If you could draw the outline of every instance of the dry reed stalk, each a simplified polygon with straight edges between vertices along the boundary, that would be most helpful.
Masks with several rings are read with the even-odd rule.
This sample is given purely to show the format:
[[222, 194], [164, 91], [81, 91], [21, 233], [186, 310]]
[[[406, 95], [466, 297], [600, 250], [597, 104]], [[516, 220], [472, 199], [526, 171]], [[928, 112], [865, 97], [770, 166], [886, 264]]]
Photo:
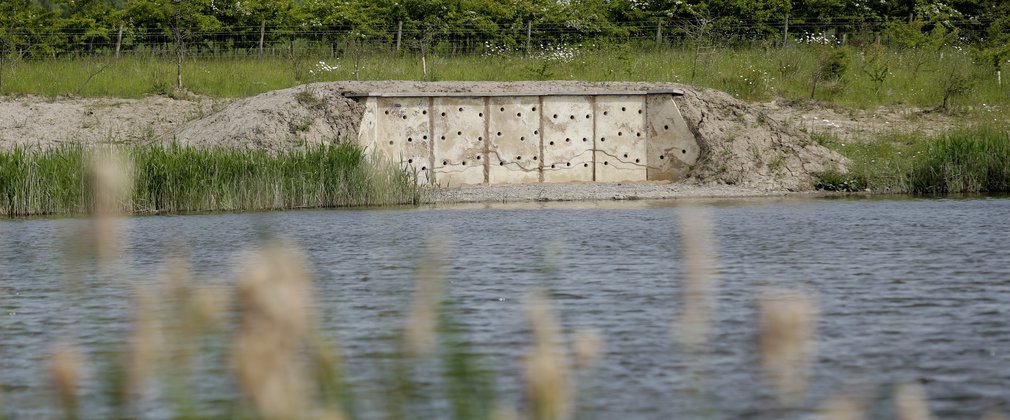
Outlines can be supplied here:
[[573, 351], [575, 367], [580, 370], [588, 369], [594, 367], [599, 359], [601, 350], [603, 345], [603, 337], [599, 331], [595, 329], [578, 329], [573, 335]]
[[793, 405], [802, 401], [806, 394], [808, 379], [816, 347], [814, 336], [817, 319], [816, 302], [805, 293], [782, 291], [766, 291], [759, 300], [760, 322], [760, 349], [762, 366], [765, 377], [776, 389], [780, 402], [787, 405]]
[[692, 350], [700, 350], [708, 341], [712, 314], [715, 308], [715, 295], [717, 288], [717, 279], [715, 274], [716, 254], [711, 225], [708, 215], [704, 210], [695, 208], [685, 208], [679, 212], [684, 281], [681, 288], [681, 313], [675, 327], [675, 335], [682, 346]]
[[998, 411], [989, 411], [983, 415], [982, 420], [1007, 420], [1007, 417], [1000, 412]]
[[299, 352], [309, 332], [313, 312], [310, 278], [305, 268], [308, 263], [301, 254], [279, 245], [272, 245], [253, 256], [238, 276], [239, 307], [241, 315], [239, 330], [233, 345], [233, 356], [239, 385], [256, 415], [266, 419], [288, 419], [305, 417], [308, 407], [308, 374], [299, 357]]
[[927, 395], [924, 388], [920, 385], [915, 383], [905, 383], [900, 385], [895, 389], [894, 398], [895, 412], [899, 420], [927, 420], [933, 418], [927, 404]]
[[161, 346], [162, 341], [156, 309], [156, 300], [153, 293], [141, 292], [136, 299], [133, 331], [130, 333], [128, 348], [125, 357], [124, 363], [126, 367], [122, 392], [125, 401], [136, 400], [142, 398], [144, 389], [147, 383], [153, 376], [158, 358], [158, 350]]
[[128, 159], [115, 149], [102, 149], [94, 152], [91, 163], [91, 176], [93, 183], [94, 205], [94, 219], [96, 252], [101, 260], [107, 261], [118, 256], [120, 248], [116, 226], [117, 220], [124, 212], [129, 210], [129, 199], [133, 182], [133, 171]]
[[447, 248], [451, 246], [451, 240], [442, 235], [432, 235], [426, 247], [425, 255], [421, 259], [415, 281], [415, 288], [404, 334], [404, 339], [407, 351], [414, 356], [421, 356], [430, 354], [436, 344], [439, 310], [439, 306], [442, 299], [444, 279], [442, 268], [447, 257]]
[[574, 399], [564, 349], [560, 344], [560, 332], [557, 321], [545, 296], [541, 294], [535, 294], [530, 297], [527, 307], [534, 336], [534, 341], [525, 358], [526, 393], [529, 404], [530, 418], [541, 420], [559, 420], [571, 418], [571, 403]]
[[818, 411], [818, 418], [826, 420], [861, 420], [866, 418], [866, 403], [865, 399], [858, 395], [851, 393], [844, 393], [833, 396], [821, 405]]
[[78, 402], [78, 395], [77, 390], [81, 380], [85, 363], [84, 355], [77, 346], [67, 343], [58, 343], [50, 357], [50, 372], [54, 387], [60, 399], [61, 404], [65, 410], [68, 418], [76, 417]]

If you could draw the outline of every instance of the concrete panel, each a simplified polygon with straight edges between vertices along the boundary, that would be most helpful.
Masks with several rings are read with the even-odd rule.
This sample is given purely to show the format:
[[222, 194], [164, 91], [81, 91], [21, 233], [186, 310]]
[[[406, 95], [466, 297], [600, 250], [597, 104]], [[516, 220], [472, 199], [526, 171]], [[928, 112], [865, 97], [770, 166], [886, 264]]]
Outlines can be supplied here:
[[435, 97], [432, 104], [434, 140], [433, 147], [435, 174], [435, 180], [439, 185], [450, 186], [482, 184], [485, 180], [485, 103], [483, 98]]
[[543, 182], [593, 182], [593, 106], [589, 96], [548, 96], [543, 98]]
[[646, 103], [644, 95], [637, 96], [596, 96], [595, 116], [596, 148], [595, 154], [596, 168], [595, 180], [601, 182], [631, 182], [647, 180], [646, 160]]
[[358, 139], [358, 145], [362, 147], [367, 153], [372, 153], [377, 151], [377, 141], [376, 137], [377, 121], [377, 98], [367, 98], [364, 103], [364, 111], [362, 120], [359, 126]]
[[541, 146], [540, 139], [540, 106], [538, 97], [490, 97], [489, 101], [488, 140], [488, 181], [492, 184], [509, 184], [536, 183], [540, 181]]
[[376, 109], [377, 123], [376, 136], [377, 150], [418, 174], [419, 182], [426, 183], [431, 180], [430, 172], [431, 162], [430, 128], [428, 110], [429, 98], [418, 98], [405, 97], [401, 98], [378, 98]]
[[647, 125], [648, 141], [647, 154], [647, 180], [659, 180], [672, 181], [685, 178], [690, 166], [696, 162], [699, 155], [700, 149], [695, 137], [687, 125], [675, 102], [673, 94], [659, 94], [647, 96]]

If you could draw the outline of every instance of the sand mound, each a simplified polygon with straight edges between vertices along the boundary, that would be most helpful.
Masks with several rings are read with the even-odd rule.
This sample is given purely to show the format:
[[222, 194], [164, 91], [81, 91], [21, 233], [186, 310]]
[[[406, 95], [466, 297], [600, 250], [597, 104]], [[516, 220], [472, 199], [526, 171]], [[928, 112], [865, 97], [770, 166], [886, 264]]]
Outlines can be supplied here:
[[770, 190], [785, 190], [796, 191], [813, 189], [815, 174], [831, 169], [844, 170], [848, 160], [839, 154], [812, 141], [808, 135], [723, 92], [709, 89], [685, 89], [685, 95], [677, 101], [685, 119], [699, 141], [701, 153], [698, 161], [691, 171], [691, 178], [700, 183], [718, 183]]

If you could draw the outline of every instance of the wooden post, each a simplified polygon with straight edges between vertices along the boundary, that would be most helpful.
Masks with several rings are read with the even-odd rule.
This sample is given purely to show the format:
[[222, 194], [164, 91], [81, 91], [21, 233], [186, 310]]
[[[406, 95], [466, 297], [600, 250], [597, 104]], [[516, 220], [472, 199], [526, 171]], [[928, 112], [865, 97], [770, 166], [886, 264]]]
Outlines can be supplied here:
[[782, 42], [783, 47], [787, 46], [788, 42], [789, 20], [789, 15], [788, 12], [785, 16], [784, 24], [783, 37], [783, 44]]
[[118, 29], [117, 40], [115, 50], [115, 58], [119, 58], [120, 54], [122, 39], [123, 32], [124, 28], [123, 24], [120, 24]]
[[264, 54], [265, 27], [266, 23], [264, 19], [261, 23], [260, 34], [258, 46], [258, 55], [261, 59]]
[[399, 22], [398, 20], [398, 27], [396, 39], [396, 51], [398, 54], [401, 48], [402, 32], [403, 23], [401, 19]]
[[661, 44], [662, 36], [662, 22], [658, 22], [657, 24], [656, 31], [656, 45], [657, 49]]
[[530, 20], [529, 22], [528, 20], [527, 31], [527, 36], [525, 52], [526, 55], [529, 56], [531, 47], [531, 42], [532, 24], [532, 20]]

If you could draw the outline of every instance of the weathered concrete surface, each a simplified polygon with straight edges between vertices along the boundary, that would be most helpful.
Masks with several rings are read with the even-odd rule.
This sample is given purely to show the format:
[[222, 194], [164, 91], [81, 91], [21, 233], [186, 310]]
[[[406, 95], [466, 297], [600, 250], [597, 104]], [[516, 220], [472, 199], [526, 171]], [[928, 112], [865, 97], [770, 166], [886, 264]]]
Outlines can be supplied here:
[[540, 182], [540, 165], [541, 161], [540, 142], [540, 102], [538, 97], [526, 96], [524, 97], [492, 97], [488, 99], [489, 106], [488, 131], [489, 135], [488, 154], [489, 173], [488, 182], [494, 184], [519, 184]]
[[698, 143], [678, 108], [673, 95], [650, 95], [646, 98], [647, 104], [647, 153], [645, 161], [647, 165], [648, 180], [674, 180], [686, 177], [689, 169], [697, 160], [700, 152]]
[[587, 96], [543, 96], [543, 182], [567, 182], [592, 181], [594, 172], [593, 159], [594, 134], [593, 129], [593, 109], [592, 98]]
[[484, 121], [485, 109], [485, 99], [477, 97], [466, 98], [432, 97], [433, 147], [435, 182], [443, 186], [471, 185], [484, 183], [486, 179], [485, 174], [485, 143], [486, 129]]
[[647, 180], [646, 162], [645, 113], [645, 95], [637, 96], [600, 96], [596, 98], [595, 114], [597, 141], [595, 150], [596, 168], [596, 182], [631, 182]]
[[698, 143], [677, 107], [674, 91], [660, 92], [620, 92], [564, 94], [415, 94], [406, 93], [366, 95], [364, 116], [360, 125], [359, 142], [368, 148], [396, 160], [417, 173], [421, 181], [447, 186], [486, 184], [528, 184], [532, 183], [672, 181], [686, 177], [689, 168], [699, 157]]
[[431, 178], [429, 170], [432, 166], [432, 160], [430, 140], [430, 119], [428, 114], [429, 98], [378, 98], [376, 108], [377, 113], [376, 122], [376, 133], [375, 144], [378, 152], [400, 162], [407, 168], [418, 174], [419, 181], [427, 183]]

